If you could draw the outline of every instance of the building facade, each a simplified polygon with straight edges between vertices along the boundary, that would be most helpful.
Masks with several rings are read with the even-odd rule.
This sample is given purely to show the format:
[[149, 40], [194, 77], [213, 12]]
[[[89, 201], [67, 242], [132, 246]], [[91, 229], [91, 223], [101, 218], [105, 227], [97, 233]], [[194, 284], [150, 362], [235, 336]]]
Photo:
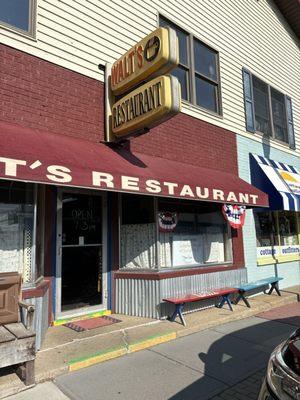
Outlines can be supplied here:
[[[0, 272], [18, 271], [23, 277], [23, 297], [37, 306], [36, 327], [41, 341], [48, 325], [86, 314], [98, 315], [112, 311], [134, 315], [163, 318], [171, 311], [161, 301], [165, 297], [210, 290], [276, 274], [284, 277], [283, 286], [299, 283], [299, 233], [297, 196], [280, 176], [290, 199], [289, 206], [272, 180], [268, 192], [272, 212], [268, 207], [268, 196], [263, 193], [267, 184], [256, 181], [252, 171], [257, 167], [262, 177], [268, 178], [260, 164], [265, 159], [287, 164], [287, 171], [297, 175], [300, 139], [300, 63], [299, 36], [280, 2], [270, 1], [225, 2], [221, 1], [184, 2], [132, 1], [125, 3], [117, 1], [24, 0], [24, 7], [16, 16], [11, 0], [5, 2], [0, 19], [1, 84], [0, 223]], [[113, 63], [136, 43], [159, 26], [176, 30], [179, 46], [179, 65], [172, 73], [181, 82], [182, 112], [144, 134], [115, 145], [105, 143], [105, 100], [104, 73], [107, 63]], [[248, 206], [244, 230], [231, 228], [221, 211], [224, 203]], [[293, 252], [273, 260], [275, 249]], [[283, 200], [276, 203], [270, 197], [274, 191]], [[272, 258], [256, 257], [265, 250]], [[211, 305], [203, 302], [193, 308]]]

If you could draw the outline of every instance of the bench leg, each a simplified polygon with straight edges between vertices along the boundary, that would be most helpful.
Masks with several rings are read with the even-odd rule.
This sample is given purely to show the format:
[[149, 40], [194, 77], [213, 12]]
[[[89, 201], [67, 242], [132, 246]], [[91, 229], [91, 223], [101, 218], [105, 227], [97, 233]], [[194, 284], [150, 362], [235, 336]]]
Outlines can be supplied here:
[[224, 306], [225, 302], [228, 304], [230, 310], [233, 311], [231, 304], [230, 295], [230, 294], [226, 295], [222, 295], [222, 299], [220, 303], [217, 305], [215, 306], [218, 308], [222, 308]]
[[278, 282], [274, 282], [276, 283], [272, 283], [271, 286], [271, 287], [269, 291], [267, 294], [269, 295], [273, 292], [274, 288], [275, 290], [279, 297], [280, 295], [281, 297], [281, 294], [279, 290]]
[[17, 375], [19, 376], [21, 380], [23, 380], [26, 386], [33, 385], [35, 384], [34, 362], [34, 360], [33, 359], [32, 361], [28, 361], [18, 367], [16, 371]]
[[178, 315], [180, 319], [182, 324], [185, 326], [186, 326], [186, 323], [183, 316], [182, 311], [183, 313], [184, 303], [180, 303], [182, 304], [176, 304], [175, 306], [175, 310], [171, 317], [170, 316], [170, 321], [174, 322], [177, 316]]
[[247, 299], [244, 294], [244, 292], [239, 292], [239, 294], [235, 302], [236, 306], [238, 304], [240, 300], [244, 300], [243, 301], [248, 308], [251, 308], [249, 303]]

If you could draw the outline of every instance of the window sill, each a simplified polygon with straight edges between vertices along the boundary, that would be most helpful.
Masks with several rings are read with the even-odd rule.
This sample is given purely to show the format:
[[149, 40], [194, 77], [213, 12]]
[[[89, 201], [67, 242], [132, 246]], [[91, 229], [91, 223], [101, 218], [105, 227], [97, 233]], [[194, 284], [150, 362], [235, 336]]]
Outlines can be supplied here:
[[209, 273], [234, 270], [244, 268], [239, 266], [233, 266], [232, 263], [228, 264], [221, 264], [223, 265], [206, 266], [180, 269], [156, 270], [157, 271], [151, 270], [152, 271], [146, 270], [141, 271], [139, 270], [130, 270], [114, 271], [114, 279], [134, 279], [155, 280], [159, 280], [178, 277], [186, 276], [199, 275]]
[[186, 100], [182, 100], [182, 105], [183, 103], [184, 107], [190, 110], [192, 110], [196, 112], [200, 112], [206, 114], [206, 115], [211, 117], [215, 117], [219, 119], [223, 119], [223, 114], [219, 114], [208, 110], [199, 106], [189, 102]]
[[37, 42], [36, 34], [34, 33], [26, 33], [26, 31], [23, 31], [17, 28], [12, 27], [1, 22], [0, 23], [0, 28], [9, 32], [17, 35], [30, 40], [34, 42]]
[[286, 256], [279, 256], [276, 258], [272, 257], [260, 258], [257, 259], [257, 265], [260, 266], [270, 265], [296, 261], [300, 261], [300, 255], [290, 255]]
[[289, 149], [291, 149], [289, 143], [285, 142], [275, 138], [272, 136], [268, 136], [264, 134], [265, 133], [259, 131], [255, 131], [254, 134], [259, 136], [260, 137], [261, 137], [263, 142], [275, 143], [280, 145]]

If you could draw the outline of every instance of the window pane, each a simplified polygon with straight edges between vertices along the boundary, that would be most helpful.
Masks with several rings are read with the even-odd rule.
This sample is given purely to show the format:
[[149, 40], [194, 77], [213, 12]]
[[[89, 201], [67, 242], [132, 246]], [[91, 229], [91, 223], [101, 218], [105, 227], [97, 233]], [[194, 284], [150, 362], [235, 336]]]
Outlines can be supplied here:
[[32, 281], [32, 253], [34, 221], [34, 186], [29, 184], [17, 183], [5, 181], [0, 181], [0, 268], [1, 272], [18, 272], [22, 274], [24, 283]]
[[275, 217], [274, 213], [266, 212], [254, 212], [255, 224], [256, 229], [257, 247], [265, 247], [275, 245], [279, 245], [278, 240], [278, 236], [276, 232], [276, 224]]
[[179, 81], [181, 85], [181, 91], [182, 99], [187, 100], [189, 100], [188, 81], [188, 71], [183, 68], [179, 66], [171, 72], [172, 75], [178, 78]]
[[216, 112], [218, 111], [217, 104], [217, 86], [208, 82], [200, 77], [196, 76], [195, 78], [196, 92], [196, 101], [198, 105], [211, 111]]
[[266, 84], [255, 77], [253, 77], [253, 92], [254, 98], [255, 114], [256, 130], [271, 136], [270, 121], [268, 93], [268, 87]]
[[280, 235], [281, 245], [297, 245], [299, 244], [297, 232], [296, 220], [296, 216], [294, 212], [289, 212], [281, 211], [278, 213], [279, 225], [279, 231]]
[[120, 236], [121, 234], [121, 266], [125, 268], [138, 269], [144, 269], [155, 268], [156, 260], [156, 224], [154, 218], [154, 198], [152, 197], [137, 195], [122, 195], [122, 220]]
[[287, 134], [286, 112], [285, 105], [285, 99], [284, 95], [276, 90], [272, 89], [271, 90], [272, 110], [274, 130], [275, 138], [279, 140], [287, 142], [288, 141]]
[[17, 28], [21, 29], [25, 31], [29, 31], [29, 0], [1, 0], [0, 11], [0, 19], [1, 21]]
[[170, 232], [160, 228], [159, 237], [159, 267], [171, 267], [192, 266], [223, 263], [232, 260], [231, 244], [227, 222], [224, 219], [219, 208], [208, 206], [201, 206], [194, 207], [181, 205], [175, 202], [162, 202], [159, 205], [160, 213], [171, 214], [175, 212], [177, 216], [177, 225]]
[[178, 39], [179, 49], [179, 61], [180, 63], [186, 65], [184, 66], [189, 66], [188, 55], [188, 34], [183, 31], [170, 22], [160, 17], [160, 26], [163, 27], [170, 27], [176, 31]]
[[216, 81], [217, 79], [216, 55], [216, 51], [213, 51], [203, 44], [197, 40], [194, 40], [194, 48], [195, 70], [205, 76]]

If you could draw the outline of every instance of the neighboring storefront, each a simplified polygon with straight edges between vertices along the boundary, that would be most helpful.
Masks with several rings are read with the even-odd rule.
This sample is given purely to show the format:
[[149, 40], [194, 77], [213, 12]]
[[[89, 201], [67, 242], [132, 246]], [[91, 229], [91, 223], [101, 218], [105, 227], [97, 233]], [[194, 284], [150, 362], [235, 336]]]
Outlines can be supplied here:
[[245, 262], [248, 273], [248, 280], [253, 280], [276, 274], [285, 278], [281, 283], [282, 287], [300, 284], [300, 223], [300, 214], [299, 191], [300, 177], [299, 173], [300, 163], [298, 158], [266, 145], [262, 145], [244, 137], [238, 137], [238, 144], [240, 176], [250, 182], [258, 188], [264, 187], [264, 191], [269, 195], [270, 209], [259, 209], [247, 212], [246, 222], [243, 230], [244, 236], [248, 240], [244, 241], [245, 255]]

